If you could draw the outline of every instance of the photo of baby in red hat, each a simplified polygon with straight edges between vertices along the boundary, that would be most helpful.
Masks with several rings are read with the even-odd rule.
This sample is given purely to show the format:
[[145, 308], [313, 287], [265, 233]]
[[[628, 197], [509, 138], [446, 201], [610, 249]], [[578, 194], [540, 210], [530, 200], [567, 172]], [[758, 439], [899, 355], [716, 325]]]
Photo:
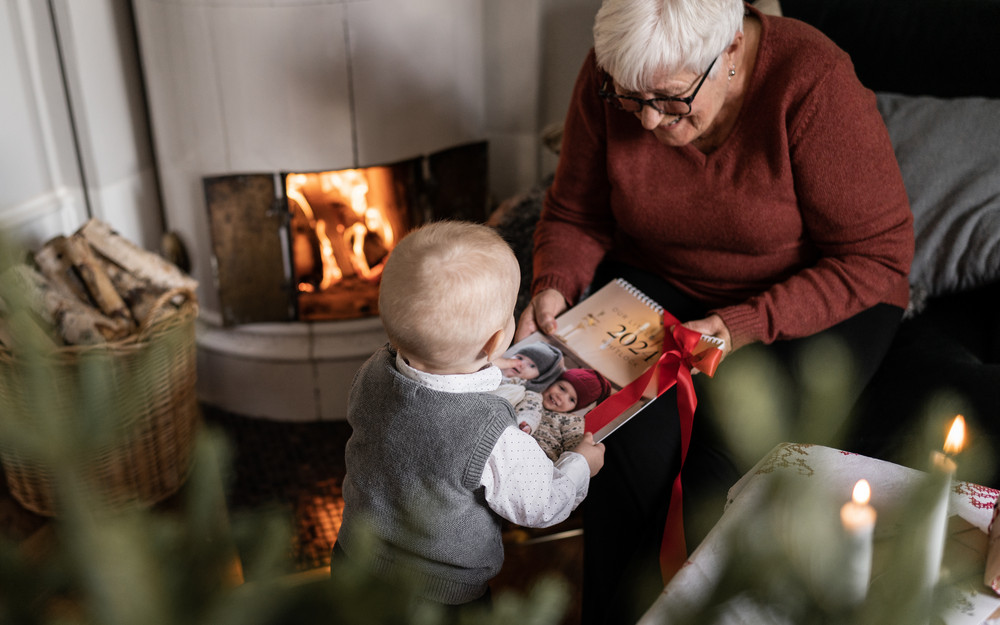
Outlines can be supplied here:
[[[558, 459], [563, 452], [571, 449], [583, 439], [585, 415], [588, 410], [608, 397], [612, 391], [612, 386], [606, 378], [593, 369], [579, 368], [571, 368], [564, 371], [559, 378], [541, 393], [540, 417], [538, 426], [531, 434], [550, 458]], [[522, 407], [519, 403], [519, 414]]]

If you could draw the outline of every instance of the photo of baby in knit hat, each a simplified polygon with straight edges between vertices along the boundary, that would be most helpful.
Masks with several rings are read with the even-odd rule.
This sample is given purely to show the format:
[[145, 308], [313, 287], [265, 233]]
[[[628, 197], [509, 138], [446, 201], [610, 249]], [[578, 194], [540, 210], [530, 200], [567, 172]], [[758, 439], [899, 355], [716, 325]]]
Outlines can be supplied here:
[[513, 348], [505, 357], [496, 360], [494, 364], [500, 368], [503, 375], [502, 386], [496, 393], [503, 396], [516, 407], [518, 426], [529, 435], [537, 428], [541, 417], [541, 392], [548, 388], [566, 370], [564, 355], [557, 347], [545, 342], [537, 342]]
[[543, 342], [539, 342], [526, 345], [517, 349], [507, 358], [499, 359], [494, 363], [500, 368], [506, 382], [520, 384], [528, 390], [540, 392], [556, 380], [565, 368], [563, 354], [556, 346]]

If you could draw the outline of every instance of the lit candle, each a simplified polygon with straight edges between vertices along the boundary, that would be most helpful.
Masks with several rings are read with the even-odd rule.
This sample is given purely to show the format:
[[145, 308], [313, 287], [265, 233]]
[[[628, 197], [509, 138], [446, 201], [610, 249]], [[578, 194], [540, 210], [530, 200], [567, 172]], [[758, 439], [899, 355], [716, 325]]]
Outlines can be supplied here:
[[965, 423], [962, 415], [956, 415], [945, 441], [943, 452], [937, 451], [931, 453], [931, 476], [938, 488], [933, 509], [929, 519], [924, 578], [929, 589], [934, 587], [938, 582], [947, 530], [948, 508], [952, 482], [957, 466], [951, 456], [960, 452], [964, 444], [965, 430]]
[[859, 603], [864, 599], [867, 593], [870, 580], [873, 551], [873, 539], [876, 516], [876, 511], [869, 503], [871, 491], [868, 481], [861, 478], [855, 485], [852, 495], [852, 500], [843, 505], [840, 512], [842, 524], [845, 531], [847, 544], [845, 551], [846, 562], [844, 573], [844, 601], [848, 603]]

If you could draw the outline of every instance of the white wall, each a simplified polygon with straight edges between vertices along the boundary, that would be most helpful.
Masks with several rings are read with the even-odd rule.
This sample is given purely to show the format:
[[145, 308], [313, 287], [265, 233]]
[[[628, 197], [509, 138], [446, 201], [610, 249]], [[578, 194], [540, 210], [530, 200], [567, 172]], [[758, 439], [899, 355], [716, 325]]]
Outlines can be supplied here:
[[149, 140], [128, 0], [4, 0], [0, 7], [0, 78], [7, 87], [0, 101], [0, 180], [0, 225], [28, 248], [34, 248], [52, 236], [70, 233], [91, 216], [102, 218], [130, 239], [153, 250], [158, 246], [162, 230], [154, 164]]
[[539, 143], [539, 134], [549, 124], [562, 122], [576, 75], [592, 42], [592, 23], [601, 0], [491, 0], [486, 3], [487, 18], [483, 31], [486, 61], [487, 132], [490, 143], [491, 187], [494, 197], [499, 200], [532, 187], [555, 170], [556, 158]]
[[162, 222], [156, 176], [129, 0], [53, 0], [57, 24], [64, 51], [68, 89], [76, 126], [84, 176], [90, 200], [92, 215], [107, 222], [128, 238], [151, 249], [158, 249], [162, 232]]
[[217, 315], [220, 308], [211, 265], [210, 225], [203, 193], [203, 178], [208, 175], [340, 169], [397, 162], [485, 137], [485, 117], [482, 32], [484, 0], [385, 0], [264, 2], [255, 0], [190, 0], [183, 2], [134, 0], [168, 229], [177, 231], [187, 243], [193, 259], [192, 274], [200, 283], [199, 299], [203, 316]]
[[[539, 131], [551, 123], [560, 123], [565, 115], [574, 83], [586, 55], [593, 44], [592, 30], [594, 18], [601, 4], [600, 0], [545, 0], [542, 11], [541, 30], [542, 53], [537, 71], [537, 78], [543, 87], [539, 104], [541, 113]], [[548, 151], [543, 151], [540, 172], [543, 177], [553, 172], [556, 164], [556, 157]]]
[[25, 245], [33, 246], [66, 228], [74, 227], [86, 214], [79, 171], [76, 164], [69, 113], [62, 84], [49, 10], [46, 3], [28, 0], [5, 0], [0, 6], [0, 84], [5, 85], [0, 102], [0, 193], [0, 225]]

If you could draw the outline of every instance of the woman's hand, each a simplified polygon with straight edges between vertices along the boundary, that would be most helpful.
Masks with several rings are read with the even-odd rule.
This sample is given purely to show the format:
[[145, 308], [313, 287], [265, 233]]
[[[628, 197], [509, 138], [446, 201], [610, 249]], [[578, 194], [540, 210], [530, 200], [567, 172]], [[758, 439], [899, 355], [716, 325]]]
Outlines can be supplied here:
[[517, 326], [514, 341], [518, 342], [533, 332], [540, 331], [545, 334], [552, 334], [556, 329], [555, 317], [567, 309], [568, 305], [562, 294], [553, 289], [546, 289], [535, 295], [522, 313]]
[[722, 352], [722, 360], [732, 351], [731, 334], [722, 319], [717, 314], [712, 314], [706, 318], [687, 322], [680, 325], [705, 335], [713, 336], [722, 339], [725, 343]]

